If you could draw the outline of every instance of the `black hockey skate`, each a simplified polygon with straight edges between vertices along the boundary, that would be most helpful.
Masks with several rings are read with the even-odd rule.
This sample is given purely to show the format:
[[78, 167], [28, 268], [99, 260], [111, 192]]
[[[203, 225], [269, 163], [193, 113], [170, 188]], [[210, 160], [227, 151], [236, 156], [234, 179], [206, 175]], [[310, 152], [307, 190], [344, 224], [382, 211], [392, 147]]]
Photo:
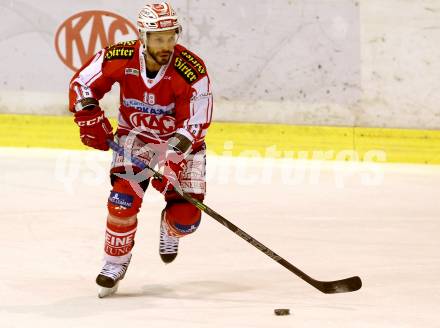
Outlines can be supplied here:
[[119, 281], [123, 279], [126, 273], [129, 264], [131, 259], [131, 253], [130, 256], [126, 262], [121, 264], [118, 264], [110, 262], [106, 262], [100, 273], [96, 278], [96, 282], [100, 287], [98, 291], [98, 296], [101, 298], [114, 294], [118, 290]]
[[162, 211], [160, 230], [160, 234], [159, 253], [161, 258], [163, 262], [167, 264], [172, 262], [176, 257], [178, 253], [179, 239], [178, 237], [170, 236], [165, 225], [164, 218], [164, 211]]

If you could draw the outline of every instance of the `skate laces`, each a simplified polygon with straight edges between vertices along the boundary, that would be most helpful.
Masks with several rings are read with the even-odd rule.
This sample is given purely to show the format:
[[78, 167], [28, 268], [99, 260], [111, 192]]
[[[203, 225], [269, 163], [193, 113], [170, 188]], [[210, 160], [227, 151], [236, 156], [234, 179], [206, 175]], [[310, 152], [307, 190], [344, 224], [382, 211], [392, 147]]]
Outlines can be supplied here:
[[122, 264], [118, 264], [110, 262], [106, 262], [100, 273], [100, 274], [111, 278], [114, 280], [121, 279], [119, 278], [123, 277], [127, 269], [129, 263], [129, 259], [127, 262]]
[[162, 221], [160, 229], [160, 242], [159, 246], [160, 254], [172, 254], [177, 253], [178, 249], [179, 242], [179, 238], [177, 237], [170, 236], [167, 231], [167, 229], [165, 225], [166, 223]]

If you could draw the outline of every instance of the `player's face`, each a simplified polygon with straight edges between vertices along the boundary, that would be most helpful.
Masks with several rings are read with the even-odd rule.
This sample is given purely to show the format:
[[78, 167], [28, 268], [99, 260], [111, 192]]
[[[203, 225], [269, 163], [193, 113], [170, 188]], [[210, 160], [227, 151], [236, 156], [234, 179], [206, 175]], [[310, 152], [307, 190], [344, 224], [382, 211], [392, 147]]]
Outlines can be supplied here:
[[172, 30], [171, 31], [157, 32], [149, 33], [148, 38], [147, 51], [158, 64], [163, 65], [167, 64], [172, 54], [175, 45], [177, 41], [177, 35], [176, 31]]

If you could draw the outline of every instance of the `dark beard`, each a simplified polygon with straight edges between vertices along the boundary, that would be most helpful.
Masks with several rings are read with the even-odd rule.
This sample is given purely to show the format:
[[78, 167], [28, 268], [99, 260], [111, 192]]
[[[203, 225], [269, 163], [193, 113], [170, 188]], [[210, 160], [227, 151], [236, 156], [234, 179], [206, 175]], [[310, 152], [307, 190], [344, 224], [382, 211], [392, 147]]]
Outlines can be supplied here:
[[155, 54], [152, 53], [148, 48], [147, 46], [147, 51], [150, 56], [154, 59], [157, 64], [162, 65], [166, 65], [169, 61], [171, 57], [172, 52], [168, 52], [166, 53], [170, 56], [167, 57], [169, 58], [165, 60]]

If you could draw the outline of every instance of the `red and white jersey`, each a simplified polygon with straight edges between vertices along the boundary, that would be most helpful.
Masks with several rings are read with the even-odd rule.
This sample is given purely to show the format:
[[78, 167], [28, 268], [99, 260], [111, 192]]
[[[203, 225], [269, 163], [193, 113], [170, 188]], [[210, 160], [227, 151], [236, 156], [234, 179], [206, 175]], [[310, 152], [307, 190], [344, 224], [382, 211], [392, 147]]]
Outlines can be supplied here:
[[147, 78], [146, 65], [143, 54], [144, 47], [140, 41], [122, 42], [101, 50], [75, 74], [70, 83], [70, 111], [75, 112], [77, 103], [86, 98], [100, 99], [109, 91], [115, 82], [120, 83], [120, 104], [118, 120], [118, 136], [129, 134], [131, 130], [141, 131], [139, 136], [142, 141], [157, 143], [157, 138], [163, 141], [167, 140], [176, 132], [182, 134], [192, 141], [194, 150], [201, 146], [212, 118], [213, 102], [210, 81], [207, 71], [203, 62], [200, 58], [179, 44], [174, 47], [174, 51], [170, 62], [162, 67], [154, 79]]

